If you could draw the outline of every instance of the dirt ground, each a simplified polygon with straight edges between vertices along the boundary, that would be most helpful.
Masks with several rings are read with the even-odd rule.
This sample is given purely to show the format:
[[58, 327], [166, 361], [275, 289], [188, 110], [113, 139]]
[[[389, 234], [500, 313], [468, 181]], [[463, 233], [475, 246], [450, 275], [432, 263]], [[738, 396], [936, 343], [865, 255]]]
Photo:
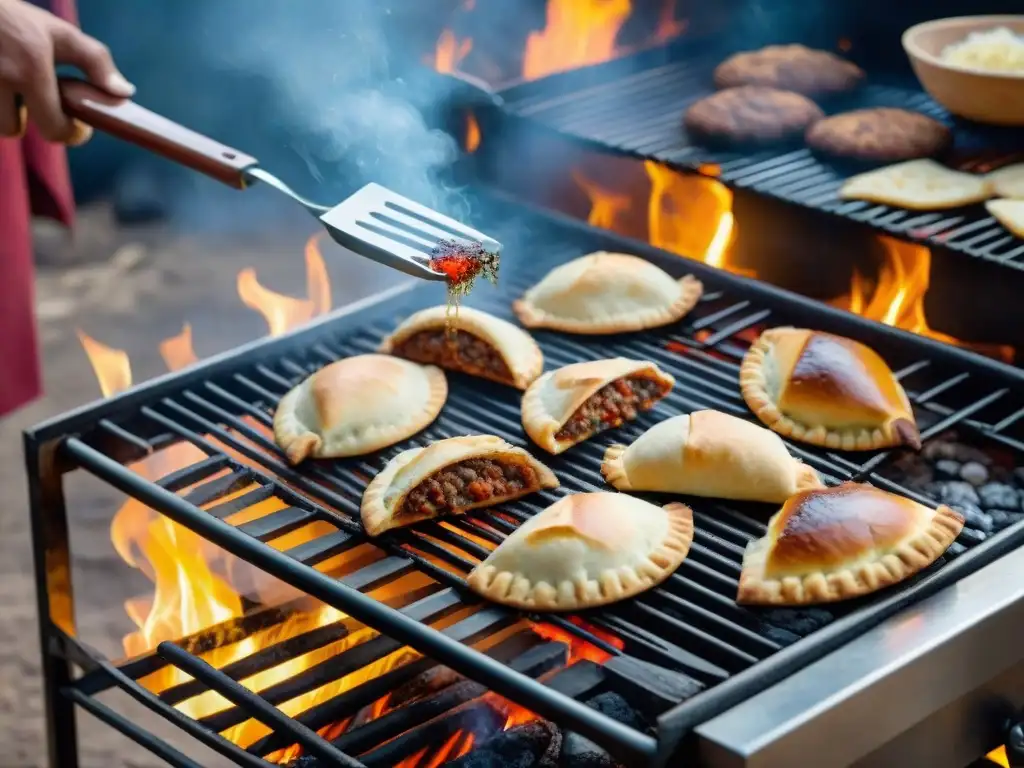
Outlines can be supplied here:
[[[40, 400], [0, 421], [0, 493], [6, 501], [0, 510], [0, 763], [1, 768], [33, 768], [47, 765], [43, 733], [39, 654], [26, 487], [21, 446], [22, 429], [101, 396], [75, 330], [80, 329], [101, 342], [128, 351], [136, 382], [165, 372], [157, 347], [159, 341], [180, 331], [185, 320], [191, 323], [197, 354], [210, 355], [267, 333], [264, 320], [240, 301], [235, 290], [238, 271], [253, 266], [262, 285], [293, 296], [305, 296], [303, 245], [315, 226], [306, 218], [266, 221], [259, 232], [180, 236], [163, 226], [117, 228], [107, 207], [98, 206], [82, 211], [73, 242], [62, 232], [41, 224], [37, 230], [37, 302], [46, 391]], [[109, 542], [110, 518], [119, 505], [119, 494], [92, 479], [71, 477], [66, 487], [71, 515], [78, 631], [87, 642], [116, 657], [122, 636], [130, 627], [121, 601], [146, 591], [147, 581], [124, 565]], [[80, 764], [88, 768], [146, 768], [164, 763], [86, 714], [79, 714]], [[324, 249], [336, 307], [394, 284], [397, 275], [327, 244]], [[173, 730], [141, 708], [127, 708], [130, 716], [165, 734]], [[221, 764], [202, 750], [185, 749], [207, 767]], [[124, 697], [108, 699], [121, 707]]]

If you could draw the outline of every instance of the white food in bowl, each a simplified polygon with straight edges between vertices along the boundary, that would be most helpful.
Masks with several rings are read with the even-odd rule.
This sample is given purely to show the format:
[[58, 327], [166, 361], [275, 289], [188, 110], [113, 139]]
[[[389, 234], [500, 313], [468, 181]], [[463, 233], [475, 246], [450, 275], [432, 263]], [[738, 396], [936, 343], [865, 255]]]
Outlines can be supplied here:
[[991, 71], [1014, 72], [1024, 73], [1024, 38], [1006, 27], [999, 27], [987, 30], [972, 32], [959, 42], [946, 46], [941, 53], [941, 59], [945, 63], [961, 67]]

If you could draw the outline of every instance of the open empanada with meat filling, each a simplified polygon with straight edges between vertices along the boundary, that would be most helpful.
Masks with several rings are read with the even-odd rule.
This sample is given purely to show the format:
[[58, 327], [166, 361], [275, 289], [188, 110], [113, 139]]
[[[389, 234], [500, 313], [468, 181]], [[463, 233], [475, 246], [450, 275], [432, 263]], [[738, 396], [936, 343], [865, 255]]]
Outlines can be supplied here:
[[651, 408], [673, 388], [675, 378], [661, 370], [654, 363], [623, 358], [614, 358], [573, 364], [545, 373], [527, 388], [522, 400], [522, 421], [525, 431], [536, 444], [552, 454], [557, 454], [597, 433], [635, 419], [638, 413]]
[[822, 487], [821, 480], [813, 469], [791, 456], [780, 438], [769, 430], [740, 418], [712, 410], [703, 410], [670, 418], [655, 425], [628, 446], [612, 445], [606, 451], [601, 470], [607, 481], [619, 490], [689, 494], [714, 498], [781, 503], [799, 490]]
[[905, 445], [918, 450], [922, 444], [912, 408], [904, 390], [885, 361], [873, 349], [851, 339], [811, 330], [784, 327], [764, 331], [747, 352], [740, 369], [740, 387], [744, 400], [761, 421], [778, 433], [805, 442], [834, 449], [869, 450]]
[[468, 575], [467, 584], [480, 595], [495, 602], [526, 610], [564, 611], [590, 608], [628, 598], [656, 586], [671, 574], [687, 556], [693, 537], [692, 510], [678, 502], [661, 507], [621, 493], [585, 493], [566, 496], [525, 522]]
[[529, 334], [513, 324], [482, 311], [466, 307], [459, 308], [456, 315], [449, 317], [447, 308], [443, 305], [422, 310], [410, 316], [382, 343], [380, 351], [422, 363], [436, 365], [523, 389], [539, 376], [543, 369], [543, 355], [538, 345]]
[[366, 488], [361, 503], [361, 516], [364, 528], [373, 537], [389, 529], [409, 525], [421, 520], [447, 515], [463, 514], [467, 511], [512, 500], [545, 488], [555, 488], [560, 484], [552, 471], [525, 451], [491, 434], [448, 438], [425, 447], [406, 450], [394, 457]]
[[322, 368], [288, 392], [279, 403], [274, 416], [274, 438], [293, 465], [309, 457], [320, 458], [354, 456], [371, 452], [396, 443], [423, 429], [437, 417], [447, 398], [447, 381], [441, 369], [383, 355], [367, 354], [343, 359]]
[[627, 254], [598, 252], [572, 260], [553, 269], [513, 304], [514, 311], [525, 326], [533, 328], [547, 328], [575, 334], [604, 334], [634, 331], [662, 326], [676, 321], [688, 314], [702, 296], [702, 283], [691, 275], [676, 279], [649, 261]]
[[846, 483], [835, 487], [801, 492], [791, 497], [771, 519], [765, 536], [748, 544], [742, 565], [737, 602], [745, 604], [793, 606], [841, 600], [867, 594], [904, 580], [937, 560], [962, 531], [964, 521], [961, 515], [945, 505], [933, 509], [906, 498], [864, 484]]

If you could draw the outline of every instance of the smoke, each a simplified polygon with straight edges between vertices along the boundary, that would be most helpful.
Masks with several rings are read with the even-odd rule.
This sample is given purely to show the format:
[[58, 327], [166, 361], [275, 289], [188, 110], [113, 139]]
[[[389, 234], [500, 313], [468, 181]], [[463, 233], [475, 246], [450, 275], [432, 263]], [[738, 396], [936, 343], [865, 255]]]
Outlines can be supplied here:
[[[413, 5], [372, 0], [268, 0], [255, 5], [251, 0], [151, 0], [146, 4], [148, 19], [119, 1], [117, 12], [83, 18], [83, 27], [109, 43], [120, 65], [139, 88], [139, 102], [258, 158], [262, 166], [311, 198], [330, 205], [369, 181], [376, 181], [432, 207], [457, 213], [467, 208], [461, 194], [439, 182], [439, 175], [459, 154], [453, 137], [429, 124], [411, 102], [428, 105], [442, 98], [438, 81], [417, 82], [416, 94], [402, 77], [437, 36], [421, 28]], [[289, 205], [277, 196], [254, 190], [241, 196], [196, 176], [173, 172], [163, 163], [101, 141], [107, 168], [145, 166], [175, 180], [177, 213], [187, 215], [193, 227], [197, 218], [215, 219], [221, 225], [262, 219], [275, 206]], [[116, 0], [92, 0], [102, 7]]]

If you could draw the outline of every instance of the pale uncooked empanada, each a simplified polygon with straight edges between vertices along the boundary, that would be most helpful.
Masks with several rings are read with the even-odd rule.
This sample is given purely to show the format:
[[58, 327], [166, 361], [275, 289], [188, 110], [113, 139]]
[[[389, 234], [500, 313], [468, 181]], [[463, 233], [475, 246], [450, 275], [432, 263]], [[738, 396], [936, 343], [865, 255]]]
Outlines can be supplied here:
[[[436, 365], [523, 389], [539, 376], [543, 369], [543, 355], [538, 345], [528, 333], [513, 324], [482, 311], [462, 306], [449, 317], [448, 308], [442, 305], [422, 310], [410, 316], [382, 343], [380, 351], [422, 363]], [[450, 319], [451, 330], [447, 325]]]
[[1024, 199], [1024, 163], [1017, 163], [988, 173], [986, 177], [992, 189], [994, 195], [1001, 198]]
[[1009, 231], [1019, 238], [1024, 238], [1024, 199], [999, 199], [986, 202], [986, 210]]
[[566, 496], [525, 522], [467, 576], [467, 584], [477, 593], [495, 602], [526, 610], [564, 611], [590, 608], [628, 598], [656, 586], [673, 572], [687, 556], [693, 537], [692, 510], [677, 502], [663, 507], [620, 493], [586, 493]]
[[780, 434], [805, 442], [834, 449], [869, 450], [904, 445], [918, 450], [921, 445], [913, 411], [904, 390], [884, 360], [872, 349], [851, 339], [811, 330], [791, 328], [777, 328], [764, 331], [747, 352], [740, 369], [740, 387], [744, 400], [761, 421]]
[[491, 434], [450, 438], [436, 442], [425, 448], [413, 448], [398, 454], [367, 486], [361, 502], [361, 516], [364, 528], [373, 537], [387, 530], [438, 516], [462, 514], [469, 510], [490, 506], [521, 497], [544, 488], [555, 488], [560, 484], [551, 470], [524, 451]]
[[838, 487], [805, 491], [792, 496], [771, 519], [765, 537], [749, 543], [744, 556], [737, 601], [742, 604], [773, 605], [797, 605], [835, 601], [867, 594], [904, 580], [934, 562], [958, 536], [965, 524], [961, 515], [948, 507], [930, 508], [906, 498], [864, 484], [844, 483]]
[[548, 328], [576, 334], [602, 334], [634, 331], [661, 326], [677, 321], [690, 312], [702, 295], [703, 287], [699, 280], [689, 275], [677, 280], [652, 263], [636, 256], [616, 253], [598, 252], [572, 260], [553, 269], [513, 304], [514, 311], [525, 326], [533, 328]]
[[607, 481], [619, 490], [689, 494], [714, 498], [781, 503], [799, 490], [822, 487], [821, 480], [813, 469], [791, 456], [779, 436], [769, 430], [740, 418], [712, 410], [703, 410], [670, 418], [655, 425], [628, 446], [612, 445], [606, 451], [601, 470]]
[[293, 465], [309, 457], [320, 458], [353, 456], [369, 453], [405, 439], [427, 426], [437, 417], [447, 397], [447, 382], [442, 370], [433, 366], [424, 366], [385, 355], [368, 354], [342, 359], [319, 370], [288, 392], [279, 403], [274, 416], [274, 437]]
[[525, 431], [536, 444], [553, 454], [557, 454], [601, 431], [618, 426], [635, 418], [638, 412], [649, 409], [670, 391], [674, 384], [674, 377], [660, 370], [654, 363], [623, 358], [614, 358], [568, 365], [544, 374], [529, 386], [522, 399], [522, 421]]

